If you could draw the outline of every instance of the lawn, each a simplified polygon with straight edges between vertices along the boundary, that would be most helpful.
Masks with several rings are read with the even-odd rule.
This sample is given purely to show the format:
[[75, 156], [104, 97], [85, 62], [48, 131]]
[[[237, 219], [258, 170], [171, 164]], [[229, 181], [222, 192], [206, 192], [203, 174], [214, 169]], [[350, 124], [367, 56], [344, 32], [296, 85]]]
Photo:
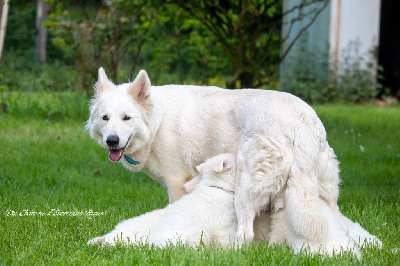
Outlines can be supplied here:
[[208, 265], [297, 264], [318, 265], [322, 263], [339, 264], [390, 265], [400, 264], [400, 108], [390, 107], [331, 105], [315, 107], [327, 130], [329, 141], [340, 161], [342, 183], [340, 192], [339, 207], [346, 216], [359, 223], [370, 233], [378, 236], [383, 242], [383, 249], [369, 247], [363, 248], [363, 260], [359, 261], [349, 253], [329, 259], [319, 255], [296, 255], [287, 247], [276, 247], [267, 249], [265, 245], [244, 247], [240, 250], [221, 250], [209, 248], [194, 249], [181, 246], [172, 248], [160, 249], [147, 246], [107, 248], [91, 247], [85, 245], [88, 239], [109, 232], [120, 221], [167, 205], [167, 192], [156, 182], [141, 173], [132, 174], [117, 163], [111, 163], [107, 157], [107, 152], [91, 139], [83, 129], [84, 121], [76, 116], [72, 118], [58, 116], [48, 119], [14, 113], [0, 115], [0, 145], [2, 152], [0, 159], [0, 264], [140, 264], [189, 265], [204, 264]]

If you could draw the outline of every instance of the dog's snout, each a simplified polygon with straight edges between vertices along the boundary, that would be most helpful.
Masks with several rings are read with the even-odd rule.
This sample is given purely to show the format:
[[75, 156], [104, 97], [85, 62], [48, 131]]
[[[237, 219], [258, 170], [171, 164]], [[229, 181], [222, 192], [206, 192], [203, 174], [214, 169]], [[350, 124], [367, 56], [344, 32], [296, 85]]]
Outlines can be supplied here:
[[114, 147], [118, 146], [120, 140], [118, 136], [116, 135], [110, 135], [109, 137], [108, 135], [106, 142], [109, 147]]

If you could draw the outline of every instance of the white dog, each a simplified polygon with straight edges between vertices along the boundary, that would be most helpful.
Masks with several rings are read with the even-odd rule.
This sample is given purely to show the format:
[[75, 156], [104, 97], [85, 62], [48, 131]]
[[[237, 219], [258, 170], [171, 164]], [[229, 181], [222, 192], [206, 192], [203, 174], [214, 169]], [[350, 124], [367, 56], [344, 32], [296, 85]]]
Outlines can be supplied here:
[[326, 238], [321, 241], [310, 241], [301, 236], [295, 234], [292, 225], [287, 222], [288, 213], [285, 207], [284, 197], [283, 192], [275, 201], [273, 214], [271, 216], [271, 232], [269, 236], [269, 245], [286, 243], [294, 249], [295, 253], [299, 253], [301, 251], [308, 251], [312, 253], [321, 253], [327, 255], [341, 254], [344, 251], [351, 252], [359, 258], [361, 258], [361, 253], [358, 247], [367, 244], [376, 245], [381, 248], [381, 241], [376, 237], [370, 234], [359, 225], [341, 214], [337, 215], [322, 199], [318, 201], [319, 209], [328, 222], [328, 233]]
[[340, 254], [344, 251], [351, 252], [359, 258], [361, 258], [361, 253], [358, 247], [367, 244], [382, 246], [381, 242], [377, 237], [372, 235], [363, 229], [359, 224], [355, 223], [341, 214], [337, 215], [322, 199], [318, 201], [319, 209], [328, 222], [328, 233], [326, 239], [322, 241], [310, 241], [301, 236], [295, 234], [292, 225], [287, 222], [288, 213], [285, 205], [283, 192], [275, 201], [273, 213], [271, 216], [271, 232], [269, 236], [269, 245], [286, 243], [293, 248], [296, 253], [298, 253], [303, 250], [313, 253], [317, 253], [318, 252], [327, 255]]
[[227, 90], [214, 87], [183, 86], [171, 85], [159, 87], [151, 85], [146, 72], [141, 70], [133, 82], [115, 86], [107, 77], [104, 70], [100, 67], [98, 81], [95, 86], [95, 95], [91, 103], [90, 114], [87, 126], [92, 137], [109, 150], [109, 158], [113, 161], [121, 161], [130, 170], [144, 172], [167, 187], [169, 197], [171, 204], [186, 194], [184, 184], [198, 174], [195, 166], [209, 158], [221, 153], [237, 154], [240, 159], [238, 166], [240, 175], [237, 179], [235, 203], [238, 226], [236, 237], [240, 240], [252, 241], [254, 235], [253, 220], [262, 210], [268, 207], [278, 193], [287, 185], [285, 192], [288, 221], [292, 226], [295, 233], [309, 240], [322, 240], [328, 236], [328, 220], [320, 214], [318, 200], [321, 196], [338, 214], [337, 206], [339, 175], [338, 163], [333, 151], [327, 143], [325, 129], [313, 109], [297, 97], [283, 92], [248, 89], [244, 90]]
[[106, 235], [89, 240], [88, 244], [95, 244], [106, 243], [114, 246], [117, 242], [128, 244], [150, 243], [162, 247], [169, 244], [176, 245], [174, 244], [181, 243], [196, 247], [202, 244], [226, 247], [234, 243], [237, 225], [237, 221], [234, 206], [235, 164], [235, 156], [228, 154], [221, 154], [208, 160], [196, 168], [200, 173], [200, 177], [186, 186], [188, 190], [193, 190], [191, 193], [172, 203], [163, 209], [147, 213], [138, 217], [126, 220], [117, 225], [115, 229]]

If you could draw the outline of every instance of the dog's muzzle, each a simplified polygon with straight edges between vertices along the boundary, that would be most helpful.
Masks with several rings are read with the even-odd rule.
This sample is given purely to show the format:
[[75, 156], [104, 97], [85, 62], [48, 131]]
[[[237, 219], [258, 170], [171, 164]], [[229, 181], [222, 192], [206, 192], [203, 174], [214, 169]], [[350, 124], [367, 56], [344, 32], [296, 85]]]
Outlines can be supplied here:
[[120, 141], [119, 137], [116, 135], [112, 135], [108, 136], [106, 141], [107, 145], [111, 148], [114, 148], [118, 146]]
[[109, 147], [109, 159], [112, 161], [119, 161], [122, 157], [124, 153], [125, 149], [129, 143], [131, 136], [128, 139], [128, 140], [123, 148], [116, 148], [119, 146], [120, 140], [118, 136], [116, 135], [110, 135], [109, 137], [108, 135], [106, 142]]

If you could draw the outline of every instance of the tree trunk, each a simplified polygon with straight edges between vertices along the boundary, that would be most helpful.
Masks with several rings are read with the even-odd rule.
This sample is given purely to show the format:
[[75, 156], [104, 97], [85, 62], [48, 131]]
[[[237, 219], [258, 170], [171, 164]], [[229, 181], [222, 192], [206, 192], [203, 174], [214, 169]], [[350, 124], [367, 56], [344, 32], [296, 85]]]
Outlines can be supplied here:
[[116, 47], [112, 47], [110, 52], [110, 56], [111, 76], [112, 81], [116, 84], [118, 84], [118, 69], [120, 60], [119, 55], [119, 48], [115, 46]]
[[177, 62], [177, 68], [179, 83], [182, 84], [183, 82], [183, 72], [182, 59], [180, 47], [181, 45], [181, 40], [179, 34], [175, 33], [174, 40], [174, 46]]
[[0, 11], [1, 11], [0, 30], [0, 64], [2, 61], [2, 53], [4, 45], [4, 41], [5, 37], [7, 23], [8, 11], [9, 3], [8, 5], [8, 0], [2, 0], [4, 1], [0, 1], [1, 6]]
[[254, 73], [250, 73], [252, 72], [238, 70], [235, 74], [232, 79], [226, 82], [226, 87], [230, 89], [234, 89], [238, 88], [236, 86], [237, 81], [241, 82], [240, 83], [240, 88], [253, 88], [254, 86], [253, 82], [254, 80]]
[[143, 38], [139, 43], [136, 53], [135, 52], [134, 57], [130, 72], [129, 77], [130, 80], [133, 80], [133, 75], [136, 69], [137, 65], [139, 61], [139, 57], [141, 52], [142, 47], [145, 41], [145, 38]]
[[253, 88], [254, 86], [253, 82], [254, 80], [254, 73], [249, 72], [247, 71], [243, 71], [239, 76], [238, 80], [240, 81], [240, 88]]
[[44, 27], [44, 22], [47, 18], [48, 13], [49, 11], [49, 7], [47, 3], [43, 0], [38, 0], [37, 5], [36, 26], [36, 41], [35, 46], [36, 62], [41, 63], [47, 62], [46, 61], [46, 52], [47, 34], [47, 30], [45, 26]]

